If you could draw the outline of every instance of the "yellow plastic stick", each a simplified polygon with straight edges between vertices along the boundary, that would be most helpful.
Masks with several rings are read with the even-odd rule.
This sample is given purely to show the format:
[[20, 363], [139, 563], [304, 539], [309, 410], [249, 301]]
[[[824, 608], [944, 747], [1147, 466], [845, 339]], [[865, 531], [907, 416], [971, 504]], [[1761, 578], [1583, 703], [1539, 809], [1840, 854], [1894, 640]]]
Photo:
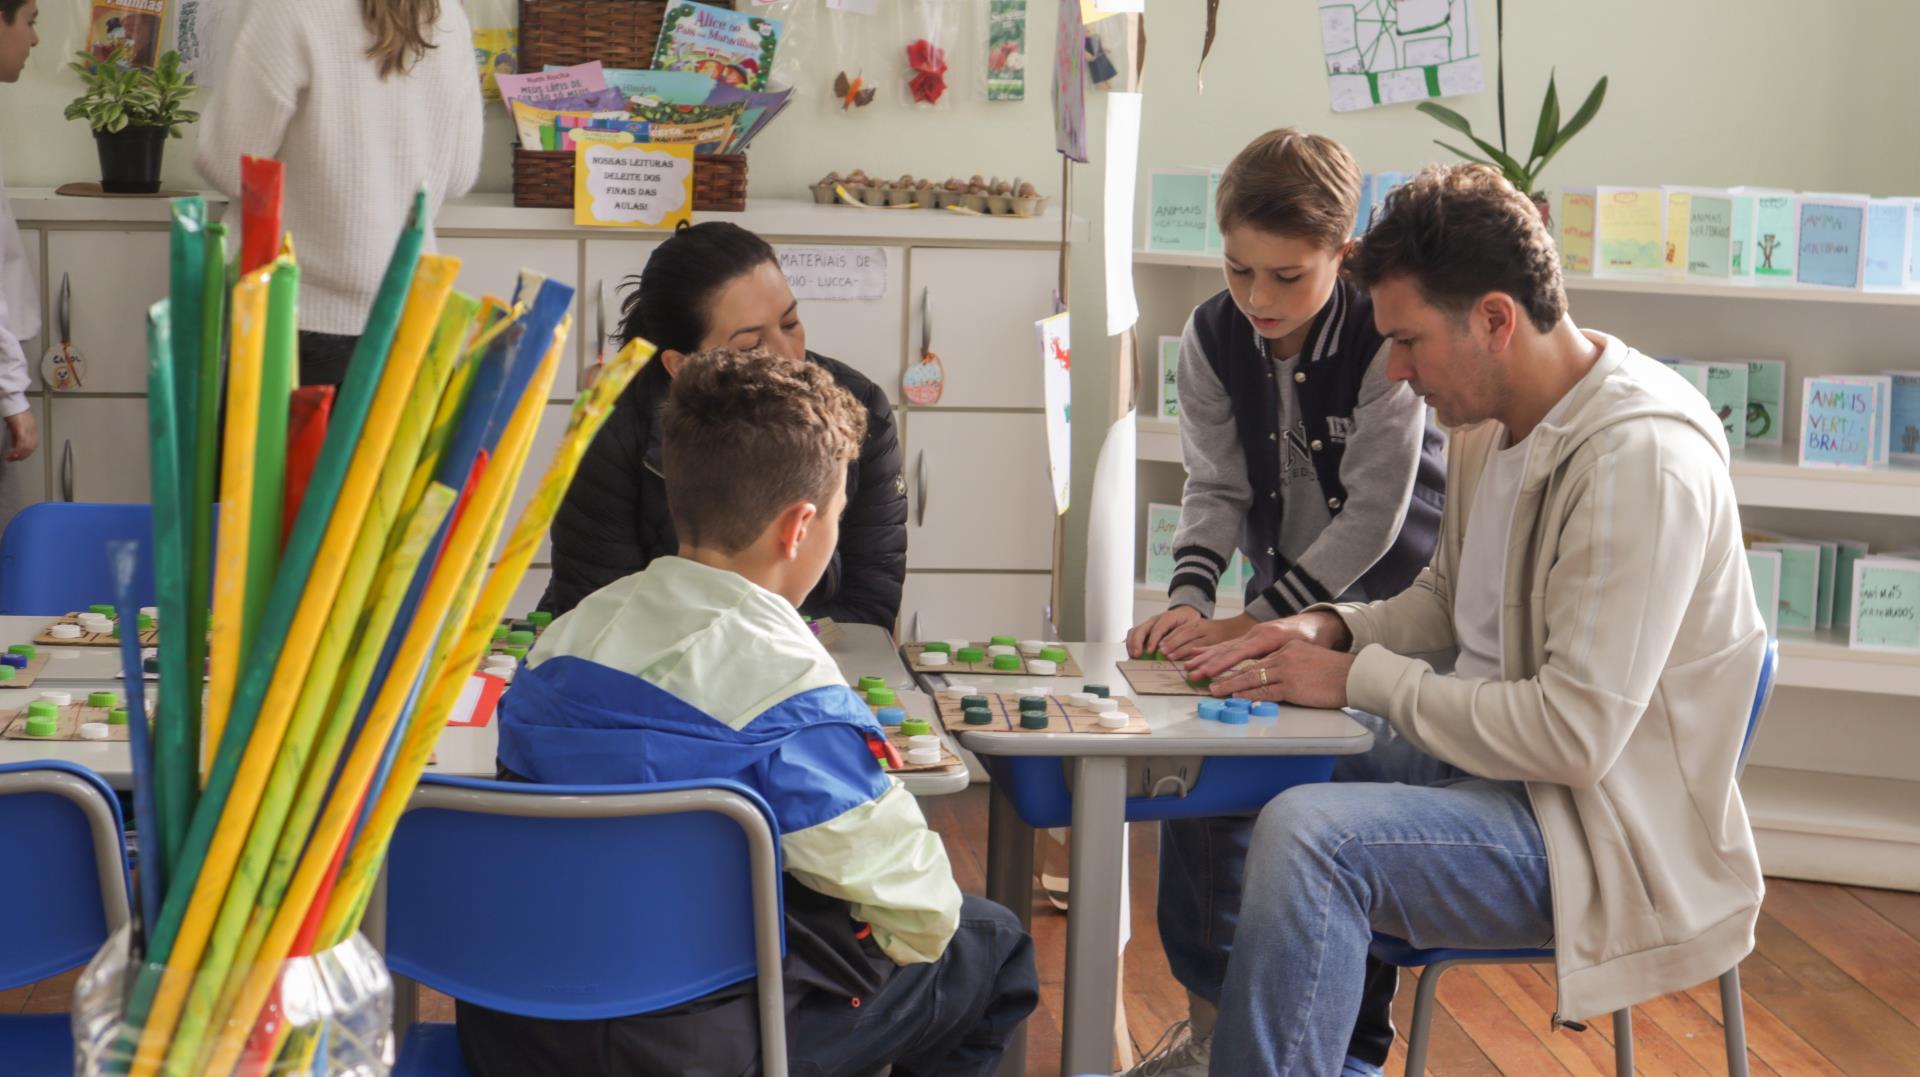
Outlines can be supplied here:
[[458, 267], [458, 259], [437, 259], [433, 270], [423, 256], [416, 277], [430, 274], [431, 288], [411, 288], [376, 392], [273, 674], [192, 894], [158, 991], [144, 1024], [134, 1077], [151, 1073], [153, 1056], [169, 1041], [180, 1047], [173, 1032], [188, 987], [205, 951], [215, 916], [233, 880], [233, 872], [314, 653], [382, 467]]
[[[486, 524], [499, 500], [510, 495], [515, 477], [506, 467], [486, 469], [448, 542], [359, 736], [347, 760], [282, 905], [254, 962], [244, 971], [245, 981], [228, 1020], [219, 1025], [219, 1043], [207, 1072], [231, 1072], [288, 954], [296, 934], [311, 908], [336, 851], [359, 813], [358, 792], [365, 789], [385, 752], [386, 745], [454, 600], [468, 562], [486, 553], [481, 546]], [[548, 360], [541, 365], [501, 439], [502, 456], [511, 460], [523, 440], [530, 439], [556, 365]]]
[[267, 315], [268, 270], [245, 276], [236, 285], [232, 301], [231, 334], [221, 492], [221, 520], [214, 583], [208, 695], [200, 754], [202, 775], [210, 769], [213, 752], [220, 739], [232, 701], [245, 648], [244, 608], [252, 499], [254, 445], [258, 423], [259, 390]]

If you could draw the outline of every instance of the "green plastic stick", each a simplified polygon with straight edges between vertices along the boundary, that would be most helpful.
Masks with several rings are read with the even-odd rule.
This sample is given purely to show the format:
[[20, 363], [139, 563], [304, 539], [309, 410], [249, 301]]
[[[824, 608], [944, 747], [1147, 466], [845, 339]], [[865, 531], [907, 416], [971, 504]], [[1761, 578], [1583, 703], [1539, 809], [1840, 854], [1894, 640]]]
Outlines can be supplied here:
[[[187, 587], [182, 504], [180, 493], [177, 415], [173, 398], [175, 385], [170, 335], [170, 300], [163, 300], [150, 307], [147, 322], [148, 348], [148, 406], [154, 547], [153, 554], [155, 584], [161, 624], [184, 625]], [[176, 866], [182, 857], [197, 784], [196, 746], [187, 739], [185, 698], [188, 689], [184, 647], [161, 647], [159, 653], [161, 669], [154, 737], [155, 804], [161, 852], [170, 882], [177, 882]]]
[[281, 559], [282, 518], [278, 508], [284, 504], [286, 449], [291, 393], [296, 379], [298, 339], [297, 300], [301, 272], [293, 260], [284, 255], [273, 264], [268, 299], [268, 317], [261, 378], [261, 391], [254, 465], [253, 513], [250, 519], [243, 643], [249, 657]]
[[[192, 479], [186, 669], [197, 670], [205, 667], [208, 644], [208, 604], [211, 590], [214, 505], [218, 499], [216, 468], [220, 435], [221, 353], [225, 311], [226, 224], [217, 221], [206, 226], [205, 260], [203, 266], [196, 405], [194, 415], [196, 429]], [[197, 761], [200, 755], [203, 693], [189, 691], [190, 739]]]
[[[160, 963], [170, 961], [191, 897], [275, 670], [283, 646], [381, 374], [429, 224], [424, 192], [417, 193], [408, 224], [399, 238], [330, 419], [328, 432], [252, 646], [201, 802], [194, 813], [179, 870], [173, 874], [160, 924], [149, 944], [149, 963], [136, 983], [127, 1007], [127, 1026], [144, 1030], [160, 984]], [[196, 968], [205, 937], [193, 938], [184, 964]], [[255, 504], [281, 504], [277, 498]]]

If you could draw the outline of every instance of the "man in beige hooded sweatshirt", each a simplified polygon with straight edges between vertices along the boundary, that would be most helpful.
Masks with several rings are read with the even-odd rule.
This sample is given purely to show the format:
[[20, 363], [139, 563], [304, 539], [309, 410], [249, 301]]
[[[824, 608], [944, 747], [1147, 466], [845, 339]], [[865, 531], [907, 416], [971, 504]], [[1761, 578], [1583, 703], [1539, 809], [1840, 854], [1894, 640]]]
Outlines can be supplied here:
[[1750, 952], [1764, 885], [1735, 774], [1766, 638], [1746, 567], [1723, 429], [1703, 398], [1665, 367], [1610, 336], [1577, 328], [1569, 316], [1555, 249], [1531, 202], [1484, 165], [1428, 169], [1388, 197], [1351, 269], [1372, 294], [1378, 326], [1391, 343], [1388, 377], [1410, 382], [1452, 430], [1445, 516], [1435, 560], [1408, 591], [1385, 601], [1315, 607], [1209, 652], [1189, 667], [1221, 693], [1370, 712], [1377, 745], [1337, 767], [1333, 783], [1289, 790], [1262, 811], [1249, 856], [1246, 890], [1212, 1048], [1213, 1074], [1338, 1074], [1358, 1009], [1370, 935], [1377, 930], [1420, 947], [1555, 947], [1559, 1022], [1583, 1019], [1720, 976]]

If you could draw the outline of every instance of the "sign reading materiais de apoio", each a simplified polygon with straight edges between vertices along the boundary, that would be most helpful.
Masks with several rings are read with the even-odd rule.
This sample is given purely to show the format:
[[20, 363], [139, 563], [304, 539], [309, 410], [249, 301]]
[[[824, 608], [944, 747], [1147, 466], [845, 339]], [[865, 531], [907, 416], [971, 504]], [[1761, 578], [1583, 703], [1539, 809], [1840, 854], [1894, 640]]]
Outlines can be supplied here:
[[694, 147], [690, 144], [639, 143], [635, 144], [586, 144], [576, 148], [574, 214], [575, 225], [671, 230], [691, 215]]

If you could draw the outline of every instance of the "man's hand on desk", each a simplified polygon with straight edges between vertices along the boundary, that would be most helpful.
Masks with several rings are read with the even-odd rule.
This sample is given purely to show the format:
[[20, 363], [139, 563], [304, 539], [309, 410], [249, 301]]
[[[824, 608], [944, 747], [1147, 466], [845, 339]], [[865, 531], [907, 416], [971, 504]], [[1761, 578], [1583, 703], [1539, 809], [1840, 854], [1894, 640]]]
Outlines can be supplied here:
[[1296, 615], [1256, 625], [1237, 639], [1213, 646], [1188, 660], [1184, 668], [1189, 676], [1219, 678], [1244, 662], [1273, 655], [1289, 643], [1296, 641], [1331, 650], [1344, 651], [1352, 640], [1343, 620], [1335, 614], [1322, 611]]
[[1347, 706], [1347, 678], [1356, 656], [1295, 638], [1274, 652], [1251, 660], [1248, 664], [1212, 681], [1211, 690], [1216, 697], [1232, 696], [1318, 708], [1338, 709]]

